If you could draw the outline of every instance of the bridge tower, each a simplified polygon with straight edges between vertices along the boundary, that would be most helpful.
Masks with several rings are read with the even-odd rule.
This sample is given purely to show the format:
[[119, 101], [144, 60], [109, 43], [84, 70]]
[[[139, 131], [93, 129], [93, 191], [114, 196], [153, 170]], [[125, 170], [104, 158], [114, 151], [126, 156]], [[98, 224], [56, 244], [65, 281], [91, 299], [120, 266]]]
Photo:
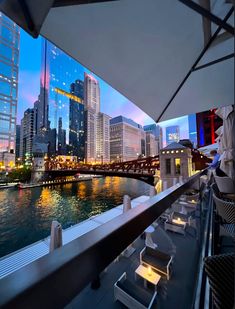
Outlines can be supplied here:
[[34, 147], [33, 148], [33, 163], [31, 175], [31, 181], [34, 183], [36, 183], [42, 180], [45, 176], [45, 159], [47, 156], [47, 145], [42, 143], [35, 143]]
[[161, 149], [159, 157], [160, 161], [160, 177], [163, 183], [166, 180], [168, 188], [174, 184], [174, 179], [177, 179], [177, 183], [181, 179], [185, 180], [192, 175], [192, 158], [191, 149], [184, 146], [175, 142], [170, 144], [166, 148]]

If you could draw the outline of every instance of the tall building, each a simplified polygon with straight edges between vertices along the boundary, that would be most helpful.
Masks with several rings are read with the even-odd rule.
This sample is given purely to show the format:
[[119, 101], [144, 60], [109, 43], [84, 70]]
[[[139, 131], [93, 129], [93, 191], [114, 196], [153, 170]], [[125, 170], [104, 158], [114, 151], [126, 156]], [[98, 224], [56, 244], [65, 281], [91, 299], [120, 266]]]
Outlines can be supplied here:
[[3, 14], [0, 11], [0, 153], [4, 153], [4, 156], [0, 157], [7, 157], [7, 153], [9, 153], [12, 159], [12, 155], [15, 151], [16, 120], [17, 108], [18, 79], [19, 53], [19, 48], [20, 30], [18, 26]]
[[222, 119], [218, 117], [215, 113], [215, 109], [199, 113], [196, 114], [197, 130], [197, 139], [198, 147], [206, 146], [215, 143], [215, 139], [216, 137], [215, 132], [223, 123]]
[[97, 117], [97, 129], [96, 148], [96, 161], [100, 163], [106, 163], [110, 162], [110, 121], [111, 117], [105, 114], [100, 112]]
[[154, 136], [158, 138], [160, 134], [160, 126], [155, 124], [149, 124], [151, 125], [146, 125], [143, 127], [144, 131], [149, 132], [151, 132]]
[[84, 81], [85, 85], [84, 92], [84, 100], [85, 108], [90, 110], [94, 110], [96, 114], [100, 112], [100, 89], [98, 80], [97, 80], [90, 74], [85, 73], [84, 76]]
[[172, 126], [166, 127], [166, 142], [168, 146], [170, 143], [177, 142], [180, 140], [180, 130], [178, 125], [176, 125]]
[[[85, 156], [85, 150], [84, 121], [84, 116], [85, 118], [84, 109], [84, 104], [80, 103], [76, 100], [71, 98], [70, 100], [69, 117], [69, 144], [72, 155], [77, 156], [79, 160], [84, 160]], [[75, 82], [71, 84], [70, 89], [70, 93], [83, 101], [84, 101], [84, 82], [80, 80], [76, 80]]]
[[32, 156], [33, 139], [34, 135], [34, 111], [33, 107], [32, 109], [28, 108], [24, 113], [24, 116], [21, 121], [20, 143], [20, 156], [21, 160], [26, 162], [27, 163], [31, 162]]
[[58, 145], [57, 147], [59, 156], [60, 155], [66, 155], [67, 151], [66, 146], [66, 130], [63, 129], [63, 127], [62, 118], [60, 117], [58, 121]]
[[158, 145], [155, 135], [152, 134], [151, 131], [147, 131], [146, 134], [146, 155], [147, 157], [152, 156], [153, 156], [157, 155], [159, 151], [158, 146]]
[[41, 129], [44, 128], [44, 113], [42, 104], [40, 100], [40, 94], [38, 97], [38, 100], [34, 102], [34, 131], [35, 135], [39, 134]]
[[15, 150], [16, 162], [20, 157], [20, 137], [21, 127], [20, 125], [16, 125], [16, 145]]
[[85, 111], [85, 158], [86, 163], [91, 163], [96, 162], [96, 146], [97, 126], [97, 115], [94, 110], [88, 110], [90, 109], [86, 110]]
[[196, 114], [190, 114], [189, 116], [188, 114], [188, 118], [189, 134], [189, 138], [192, 143], [194, 148], [198, 147], [197, 146], [197, 129]]
[[[146, 132], [146, 133], [150, 133], [155, 136], [156, 146], [156, 151], [154, 151], [155, 153], [155, 155], [159, 153], [159, 149], [163, 148], [162, 147], [162, 138], [161, 129], [159, 125], [153, 124], [149, 124], [151, 125], [147, 125], [143, 127]], [[152, 142], [153, 144], [153, 139]]]
[[[97, 140], [98, 117], [100, 110], [100, 92], [99, 83], [92, 75], [85, 73], [84, 76], [84, 97], [85, 119], [85, 159], [87, 163], [97, 162], [98, 160], [97, 145], [98, 147]], [[102, 153], [104, 151], [98, 150]]]
[[134, 121], [123, 116], [118, 116], [111, 119], [110, 122], [110, 158], [111, 162], [114, 161], [118, 162], [119, 161], [125, 161], [137, 159], [141, 153], [141, 137], [142, 127], [138, 124], [134, 122]]
[[[35, 143], [49, 143], [48, 155], [55, 155], [62, 151], [63, 152], [68, 155], [72, 155], [74, 152], [79, 155], [77, 144], [73, 135], [70, 134], [73, 128], [76, 136], [77, 131], [84, 131], [80, 127], [76, 127], [75, 122], [76, 115], [78, 115], [82, 109], [79, 104], [79, 112], [76, 107], [75, 102], [83, 104], [79, 88], [80, 82], [76, 82], [81, 75], [82, 66], [77, 62], [55, 46], [46, 40], [43, 40], [40, 88], [40, 96], [37, 105], [38, 113], [40, 121], [41, 132], [38, 132], [40, 136], [35, 139]], [[60, 138], [66, 144], [61, 148], [61, 141]]]
[[141, 131], [141, 156], [146, 156], [146, 133], [143, 128]]

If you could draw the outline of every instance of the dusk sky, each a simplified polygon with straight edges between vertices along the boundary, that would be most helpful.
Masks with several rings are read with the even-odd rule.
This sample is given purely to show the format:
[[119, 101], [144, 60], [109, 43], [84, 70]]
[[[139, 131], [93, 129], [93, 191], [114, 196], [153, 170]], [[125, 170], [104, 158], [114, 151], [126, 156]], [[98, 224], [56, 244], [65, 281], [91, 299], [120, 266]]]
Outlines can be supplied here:
[[[42, 39], [39, 37], [38, 39], [34, 39], [28, 35], [25, 31], [21, 30], [20, 47], [20, 55], [19, 78], [19, 91], [18, 96], [19, 100], [18, 117], [18, 123], [19, 123], [25, 109], [32, 107], [35, 100], [36, 100], [39, 93], [40, 81], [41, 53], [41, 45]], [[120, 115], [123, 115], [143, 125], [155, 122], [145, 113], [106, 83], [99, 78], [95, 77], [99, 80], [101, 92], [101, 111], [113, 117]]]
[[[41, 37], [34, 39], [21, 29], [20, 38], [20, 62], [19, 69], [18, 106], [18, 115], [17, 120], [19, 124], [25, 110], [30, 107], [33, 107], [33, 103], [36, 101], [39, 94], [40, 84], [41, 54], [41, 45], [42, 41]], [[133, 120], [142, 125], [154, 123], [154, 120], [152, 119], [135, 105], [122, 95], [98, 77], [95, 77], [99, 80], [101, 93], [101, 111], [112, 117], [122, 115]], [[181, 138], [188, 138], [188, 117], [184, 116], [176, 119], [166, 121], [159, 123], [163, 128], [172, 125], [180, 125], [180, 134]], [[78, 75], [78, 78], [82, 78], [84, 71], [90, 72], [81, 65], [81, 71]], [[163, 140], [165, 140], [165, 129], [163, 132]]]

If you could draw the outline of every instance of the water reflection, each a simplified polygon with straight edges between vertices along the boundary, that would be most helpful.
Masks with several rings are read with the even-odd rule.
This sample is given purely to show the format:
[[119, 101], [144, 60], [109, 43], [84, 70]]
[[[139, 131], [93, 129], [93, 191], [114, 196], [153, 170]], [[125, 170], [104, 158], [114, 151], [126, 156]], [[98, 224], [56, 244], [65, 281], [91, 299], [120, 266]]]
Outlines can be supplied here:
[[61, 223], [63, 228], [65, 228], [82, 221], [96, 214], [98, 214], [122, 203], [123, 195], [128, 194], [133, 198], [145, 194], [149, 192], [149, 185], [137, 180], [133, 179], [114, 177], [108, 177], [104, 178], [96, 178], [91, 181], [87, 181], [76, 183], [70, 183], [62, 185], [21, 190], [15, 190], [13, 189], [0, 191], [0, 257], [48, 236], [50, 232], [51, 220], [57, 220]]

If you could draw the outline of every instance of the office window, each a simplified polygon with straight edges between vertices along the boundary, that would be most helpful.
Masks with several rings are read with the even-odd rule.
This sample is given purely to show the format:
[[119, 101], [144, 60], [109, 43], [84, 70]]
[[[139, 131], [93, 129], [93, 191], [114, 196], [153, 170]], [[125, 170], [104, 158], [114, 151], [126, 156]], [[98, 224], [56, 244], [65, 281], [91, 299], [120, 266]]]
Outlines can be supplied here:
[[166, 166], [166, 174], [171, 174], [171, 159], [169, 158], [165, 160]]
[[180, 175], [181, 171], [181, 163], [180, 158], [175, 158], [175, 173], [176, 175]]

